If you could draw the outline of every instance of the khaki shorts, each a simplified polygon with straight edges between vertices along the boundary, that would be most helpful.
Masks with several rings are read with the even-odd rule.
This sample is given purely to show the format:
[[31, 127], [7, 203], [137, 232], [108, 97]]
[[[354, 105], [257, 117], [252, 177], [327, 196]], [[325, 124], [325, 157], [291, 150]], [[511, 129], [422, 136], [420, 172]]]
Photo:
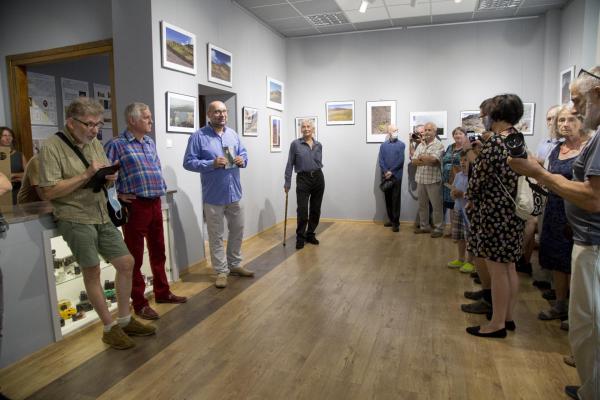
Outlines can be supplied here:
[[109, 262], [119, 257], [131, 254], [130, 253], [119, 230], [112, 223], [98, 224], [83, 224], [72, 222], [58, 220], [57, 225], [58, 231], [66, 242], [78, 263], [82, 267], [93, 267], [100, 264], [99, 254]]

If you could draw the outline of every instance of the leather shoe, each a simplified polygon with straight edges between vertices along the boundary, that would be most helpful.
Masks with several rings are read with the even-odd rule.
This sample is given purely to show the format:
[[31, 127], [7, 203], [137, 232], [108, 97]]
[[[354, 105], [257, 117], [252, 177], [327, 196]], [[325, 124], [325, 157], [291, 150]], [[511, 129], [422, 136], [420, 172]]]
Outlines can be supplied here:
[[304, 242], [302, 241], [297, 241], [296, 244], [296, 249], [300, 249], [304, 248]]
[[177, 304], [186, 303], [187, 301], [187, 297], [174, 295], [173, 293], [169, 293], [167, 297], [165, 298], [159, 298], [155, 299], [156, 303], [170, 303]]
[[386, 227], [392, 227], [392, 223], [390, 222], [385, 222], [383, 226]]
[[314, 245], [319, 245], [319, 240], [315, 238], [317, 237], [311, 236], [306, 238], [306, 242], [307, 242]]
[[[505, 321], [505, 329], [509, 331], [515, 331], [516, 329], [516, 325], [513, 319], [509, 321]], [[486, 318], [489, 322], [492, 318], [493, 314], [491, 312], [487, 312], [489, 313], [486, 313]]]
[[578, 400], [579, 399], [578, 392], [579, 386], [565, 386], [565, 392], [570, 398]]
[[395, 225], [392, 227], [392, 231], [395, 232], [399, 232], [399, 225]]
[[499, 330], [487, 333], [484, 333], [480, 332], [481, 327], [479, 326], [475, 326], [471, 327], [466, 327], [466, 332], [472, 335], [480, 337], [495, 338], [504, 338], [508, 335], [505, 328], [503, 328]]
[[136, 312], [134, 313], [140, 317], [140, 318], [148, 320], [155, 320], [160, 318], [157, 312], [148, 305], [147, 305], [142, 308], [142, 309], [134, 311]]

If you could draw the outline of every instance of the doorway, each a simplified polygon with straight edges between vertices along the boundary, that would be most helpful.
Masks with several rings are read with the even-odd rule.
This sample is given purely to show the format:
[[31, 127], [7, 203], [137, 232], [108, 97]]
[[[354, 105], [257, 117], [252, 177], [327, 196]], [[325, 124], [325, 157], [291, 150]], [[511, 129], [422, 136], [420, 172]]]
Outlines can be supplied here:
[[228, 121], [227, 126], [233, 129], [237, 132], [237, 95], [236, 93], [221, 89], [203, 85], [198, 85], [200, 127], [207, 125], [207, 117], [206, 117], [208, 106], [212, 101], [221, 101], [226, 105], [228, 113]]

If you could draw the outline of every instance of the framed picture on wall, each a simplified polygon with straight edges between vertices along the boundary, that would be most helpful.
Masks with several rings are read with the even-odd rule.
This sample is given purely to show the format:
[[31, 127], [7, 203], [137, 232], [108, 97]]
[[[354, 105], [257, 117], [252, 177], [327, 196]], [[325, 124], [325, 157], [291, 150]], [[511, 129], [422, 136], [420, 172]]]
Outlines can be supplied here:
[[198, 128], [197, 119], [198, 111], [196, 97], [171, 92], [167, 92], [167, 132], [184, 133], [194, 133]]
[[515, 126], [516, 129], [520, 131], [524, 135], [534, 135], [535, 107], [535, 103], [530, 103], [532, 102], [527, 103], [523, 102], [524, 109], [523, 116], [519, 122]]
[[242, 136], [258, 136], [258, 110], [254, 108], [250, 107], [243, 107], [242, 113], [243, 117], [243, 125]]
[[270, 118], [270, 152], [281, 152], [281, 118], [277, 116], [271, 115]]
[[295, 127], [296, 139], [300, 138], [304, 135], [302, 135], [301, 126], [304, 121], [308, 121], [312, 122], [312, 126], [314, 127], [313, 138], [318, 141], [318, 117], [316, 116], [309, 116], [305, 117], [296, 117], [295, 120]]
[[162, 20], [161, 27], [162, 67], [196, 75], [196, 37], [194, 34], [166, 22]]
[[380, 143], [384, 142], [387, 136], [388, 126], [396, 124], [396, 101], [367, 101], [366, 106], [367, 117], [366, 130], [366, 143]]
[[227, 51], [208, 42], [208, 81], [214, 82], [226, 86], [232, 87], [232, 67], [233, 69], [232, 53]]
[[560, 90], [559, 97], [559, 104], [567, 104], [571, 99], [569, 86], [570, 87], [571, 82], [575, 79], [575, 66], [571, 66], [560, 73], [560, 79], [559, 86]]
[[480, 134], [486, 130], [480, 117], [480, 110], [469, 110], [467, 111], [461, 111], [460, 115], [461, 121], [461, 127], [467, 132], [473, 132], [477, 134]]
[[267, 77], [267, 84], [266, 88], [267, 102], [267, 107], [270, 108], [282, 111], [284, 110], [284, 86], [283, 82], [281, 82], [268, 76]]
[[330, 102], [326, 102], [326, 125], [354, 125], [354, 101], [332, 101]]
[[437, 135], [439, 139], [447, 139], [447, 111], [427, 111], [425, 112], [410, 112], [409, 117], [410, 124], [409, 129], [410, 132], [413, 132], [414, 128], [419, 125], [424, 125], [429, 122], [431, 122], [435, 124], [437, 128]]

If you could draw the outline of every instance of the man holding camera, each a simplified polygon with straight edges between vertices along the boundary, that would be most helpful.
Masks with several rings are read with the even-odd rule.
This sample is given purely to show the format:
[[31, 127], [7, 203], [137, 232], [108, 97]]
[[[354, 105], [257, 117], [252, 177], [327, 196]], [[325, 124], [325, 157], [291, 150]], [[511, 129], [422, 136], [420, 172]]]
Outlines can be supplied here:
[[[437, 127], [433, 122], [429, 122], [424, 125], [424, 130], [421, 143], [416, 148], [412, 158], [412, 162], [417, 168], [415, 177], [417, 184], [417, 189], [419, 205], [419, 216], [420, 226], [415, 229], [415, 234], [426, 233], [431, 233], [431, 238], [437, 238], [443, 236], [441, 177], [440, 163], [444, 150], [442, 143], [437, 138]], [[430, 201], [433, 209], [433, 232], [429, 220], [429, 205]]]
[[390, 181], [392, 184], [384, 192], [387, 214], [389, 219], [389, 223], [383, 226], [391, 226], [393, 232], [399, 232], [399, 223], [401, 204], [401, 189], [404, 159], [405, 145], [402, 141], [398, 139], [398, 131], [395, 125], [388, 125], [388, 137], [385, 142], [381, 145], [379, 153], [379, 161], [382, 177], [382, 181]]
[[571, 86], [571, 96], [573, 104], [573, 111], [584, 116], [584, 129], [597, 129], [596, 134], [581, 151], [573, 166], [573, 180], [569, 181], [560, 174], [553, 174], [544, 169], [534, 156], [508, 159], [510, 166], [517, 173], [532, 177], [565, 200], [565, 209], [569, 223], [573, 232], [574, 245], [572, 255], [572, 268], [569, 310], [569, 340], [581, 381], [581, 387], [568, 386], [564, 389], [570, 397], [586, 400], [600, 399], [600, 128], [600, 66], [596, 66], [591, 71], [581, 70], [577, 78]]

